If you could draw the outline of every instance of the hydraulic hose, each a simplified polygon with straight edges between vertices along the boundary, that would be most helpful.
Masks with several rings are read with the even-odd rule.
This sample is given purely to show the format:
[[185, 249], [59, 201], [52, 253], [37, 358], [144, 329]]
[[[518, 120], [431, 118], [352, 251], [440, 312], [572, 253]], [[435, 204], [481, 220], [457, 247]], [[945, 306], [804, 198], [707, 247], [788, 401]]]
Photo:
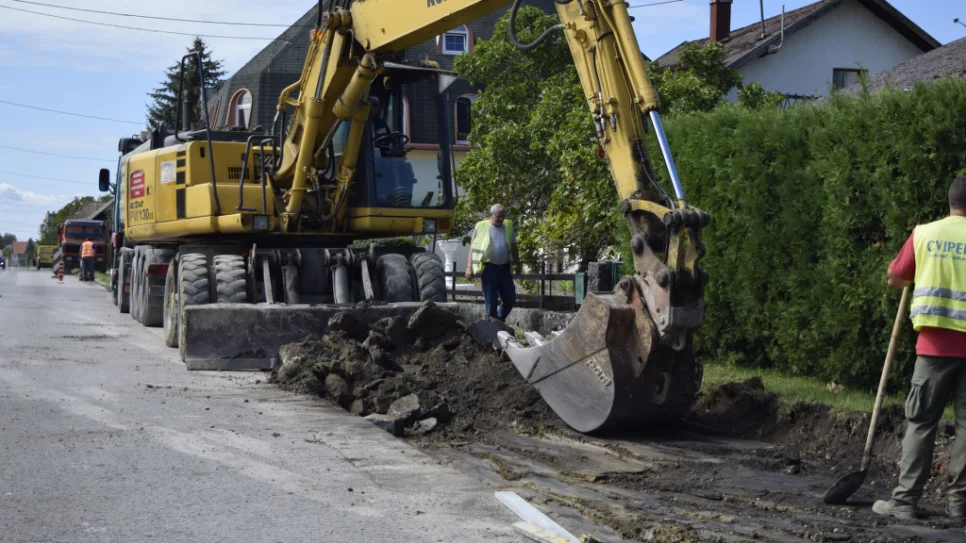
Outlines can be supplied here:
[[[531, 43], [527, 44], [520, 43], [516, 36], [516, 29], [515, 25], [517, 12], [523, 0], [515, 0], [512, 6], [509, 24], [509, 38], [512, 45], [516, 48], [523, 51], [528, 51], [533, 49], [540, 45], [549, 35], [564, 28], [564, 24], [558, 24], [554, 25], [545, 31]], [[554, 0], [556, 4], [568, 4], [574, 0]]]

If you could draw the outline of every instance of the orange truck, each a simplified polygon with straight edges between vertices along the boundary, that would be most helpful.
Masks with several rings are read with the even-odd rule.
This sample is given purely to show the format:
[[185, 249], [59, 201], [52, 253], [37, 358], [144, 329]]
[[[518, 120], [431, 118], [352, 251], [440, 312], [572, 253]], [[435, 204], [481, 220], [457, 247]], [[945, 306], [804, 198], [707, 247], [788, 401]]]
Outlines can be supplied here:
[[69, 220], [58, 226], [58, 244], [62, 252], [62, 256], [65, 268], [65, 274], [69, 274], [75, 268], [80, 268], [80, 255], [81, 245], [85, 240], [90, 239], [94, 242], [95, 252], [95, 269], [104, 272], [106, 268], [106, 248], [108, 236], [108, 232], [104, 221], [86, 220]]

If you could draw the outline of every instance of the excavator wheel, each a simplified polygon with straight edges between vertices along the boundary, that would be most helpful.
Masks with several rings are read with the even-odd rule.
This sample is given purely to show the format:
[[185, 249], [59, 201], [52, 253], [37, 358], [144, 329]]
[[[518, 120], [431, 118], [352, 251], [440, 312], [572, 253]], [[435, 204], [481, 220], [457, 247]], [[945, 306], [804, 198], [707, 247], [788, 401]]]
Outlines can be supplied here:
[[129, 272], [127, 269], [133, 257], [133, 250], [126, 248], [121, 248], [119, 255], [120, 262], [118, 266], [117, 289], [117, 296], [119, 311], [121, 313], [129, 313], [130, 309], [130, 292], [127, 296], [127, 300], [125, 300], [125, 294], [124, 290], [125, 284], [129, 282], [128, 276]]
[[139, 323], [142, 323], [141, 310], [141, 296], [140, 292], [141, 284], [140, 278], [144, 275], [141, 269], [142, 255], [140, 248], [136, 248], [133, 254], [133, 258], [130, 270], [131, 274], [130, 284], [131, 284], [130, 300], [129, 304], [130, 308], [130, 317]]
[[185, 342], [184, 311], [185, 307], [191, 305], [202, 305], [210, 303], [209, 282], [209, 269], [206, 255], [199, 253], [188, 253], [180, 256], [178, 268], [178, 345], [182, 360], [186, 360]]
[[383, 301], [392, 303], [401, 302], [414, 302], [414, 278], [409, 260], [400, 254], [386, 254], [378, 258], [376, 262], [376, 274]]
[[415, 273], [419, 296], [418, 301], [433, 301], [438, 303], [446, 302], [446, 286], [444, 268], [442, 261], [436, 253], [425, 252], [412, 255], [410, 261]]
[[178, 331], [179, 313], [178, 298], [176, 291], [178, 284], [178, 260], [173, 258], [169, 265], [166, 277], [162, 323], [165, 344], [169, 347], [175, 348], [178, 347]]
[[216, 303], [249, 303], [246, 266], [245, 259], [240, 255], [216, 255], [213, 260], [215, 269], [214, 273], [216, 284]]
[[168, 264], [175, 254], [170, 250], [149, 248], [144, 251], [142, 257], [142, 268], [140, 276], [140, 322], [147, 327], [161, 327], [163, 323], [163, 301], [157, 304], [157, 298], [152, 299], [150, 295], [151, 287], [151, 281], [146, 274], [149, 265]]

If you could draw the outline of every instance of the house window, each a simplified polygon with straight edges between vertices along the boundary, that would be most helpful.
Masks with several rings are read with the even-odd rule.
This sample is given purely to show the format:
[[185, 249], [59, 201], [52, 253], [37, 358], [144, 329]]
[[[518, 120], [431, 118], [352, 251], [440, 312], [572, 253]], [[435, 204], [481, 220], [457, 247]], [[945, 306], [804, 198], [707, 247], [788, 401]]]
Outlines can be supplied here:
[[861, 69], [841, 68], [833, 68], [833, 85], [835, 89], [842, 89], [858, 82], [860, 78], [866, 71]]
[[468, 144], [468, 140], [472, 127], [472, 121], [471, 104], [477, 98], [473, 95], [465, 95], [458, 98], [455, 105], [455, 112], [456, 144]]
[[239, 126], [243, 128], [248, 128], [251, 119], [252, 103], [252, 94], [246, 89], [241, 89], [235, 93], [231, 100], [228, 113], [229, 117], [227, 126]]
[[449, 55], [459, 55], [468, 52], [469, 42], [469, 33], [468, 28], [464, 25], [462, 25], [442, 35], [442, 53]]

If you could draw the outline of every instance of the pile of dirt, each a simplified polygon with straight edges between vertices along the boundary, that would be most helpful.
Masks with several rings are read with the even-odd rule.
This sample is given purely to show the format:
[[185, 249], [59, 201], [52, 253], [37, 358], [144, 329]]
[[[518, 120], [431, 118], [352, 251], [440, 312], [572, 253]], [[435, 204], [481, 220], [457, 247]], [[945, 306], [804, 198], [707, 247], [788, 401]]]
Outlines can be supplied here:
[[286, 345], [280, 349], [281, 364], [273, 378], [281, 385], [294, 391], [319, 395], [399, 436], [427, 435], [430, 440], [468, 440], [501, 427], [538, 428], [545, 425], [557, 426], [561, 424], [536, 390], [526, 384], [511, 363], [503, 359], [499, 353], [481, 348], [471, 339], [457, 315], [428, 301], [409, 320], [399, 317], [386, 318], [369, 326], [347, 313], [339, 313], [330, 320], [328, 333], [322, 337], [311, 337], [301, 343]]
[[[836, 411], [827, 405], [800, 402], [790, 403], [781, 400], [776, 394], [766, 391], [761, 379], [756, 377], [746, 381], [727, 383], [702, 391], [687, 420], [701, 427], [733, 436], [757, 439], [780, 446], [762, 455], [764, 466], [796, 473], [809, 469], [826, 471], [830, 475], [836, 476], [857, 470], [863, 453], [870, 421], [870, 413]], [[906, 423], [903, 406], [891, 405], [883, 407], [879, 416], [872, 462], [867, 480], [869, 486], [887, 488], [894, 487]], [[954, 428], [952, 424], [942, 422], [937, 438], [932, 477], [926, 492], [933, 499], [942, 498], [944, 492]]]

